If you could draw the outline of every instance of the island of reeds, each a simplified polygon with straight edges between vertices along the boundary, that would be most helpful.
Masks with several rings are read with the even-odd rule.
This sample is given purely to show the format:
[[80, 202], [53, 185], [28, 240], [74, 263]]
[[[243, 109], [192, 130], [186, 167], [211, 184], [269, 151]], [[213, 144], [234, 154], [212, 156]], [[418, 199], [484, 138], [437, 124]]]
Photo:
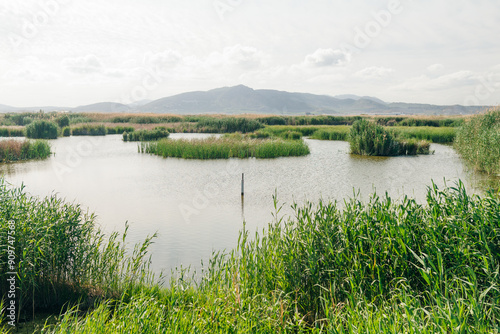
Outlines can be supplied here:
[[[106, 238], [95, 225], [95, 216], [86, 213], [76, 204], [67, 203], [55, 197], [40, 199], [29, 196], [22, 189], [9, 187], [0, 179], [0, 278], [3, 334], [9, 330], [10, 313], [6, 312], [9, 287], [8, 272], [15, 271], [18, 294], [14, 322], [18, 326], [39, 312], [62, 313], [54, 322], [38, 329], [43, 333], [398, 333], [497, 333], [500, 323], [500, 194], [490, 192], [481, 196], [468, 194], [462, 182], [442, 190], [431, 184], [425, 203], [420, 204], [407, 196], [399, 200], [373, 194], [366, 203], [356, 198], [346, 199], [342, 206], [327, 202], [294, 206], [295, 214], [289, 218], [280, 216], [280, 206], [275, 198], [275, 217], [264, 231], [254, 234], [242, 229], [237, 248], [230, 252], [215, 252], [200, 279], [192, 279], [188, 271], [174, 272], [167, 287], [153, 278], [148, 267], [150, 238], [127, 253], [124, 246], [126, 238], [115, 233]], [[15, 242], [10, 242], [8, 231], [15, 231]], [[9, 254], [13, 254], [14, 262], [9, 262]]]
[[205, 139], [180, 139], [176, 140], [168, 139], [163, 139], [157, 142], [141, 143], [140, 148], [140, 153], [148, 153], [158, 155], [164, 157], [171, 157], [189, 159], [214, 159], [247, 158], [251, 157], [258, 158], [273, 158], [282, 157], [303, 156], [310, 153], [309, 148], [305, 142], [301, 139], [297, 140], [287, 140], [280, 138], [274, 138], [258, 139], [240, 134], [232, 134], [230, 135], [225, 135], [219, 138], [213, 137]]
[[159, 127], [152, 130], [141, 130], [130, 132], [123, 132], [123, 141], [155, 141], [160, 139], [169, 137], [169, 132], [163, 127]]
[[381, 126], [367, 120], [358, 120], [353, 123], [348, 138], [350, 145], [351, 153], [360, 155], [381, 156], [413, 155], [430, 153], [430, 143], [424, 140], [406, 139], [400, 139], [391, 131], [386, 130]]
[[47, 141], [41, 140], [0, 140], [0, 163], [9, 162], [38, 159], [44, 159], [49, 157], [51, 153], [50, 146]]

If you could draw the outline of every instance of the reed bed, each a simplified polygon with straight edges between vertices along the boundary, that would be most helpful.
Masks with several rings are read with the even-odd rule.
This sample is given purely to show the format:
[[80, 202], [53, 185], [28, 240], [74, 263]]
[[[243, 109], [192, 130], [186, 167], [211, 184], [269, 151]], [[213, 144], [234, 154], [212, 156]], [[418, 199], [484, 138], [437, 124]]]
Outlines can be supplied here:
[[335, 126], [331, 127], [327, 127], [319, 129], [313, 133], [310, 137], [311, 139], [326, 140], [333, 140], [346, 141], [348, 138], [350, 127], [348, 126]]
[[22, 141], [16, 140], [2, 140], [0, 143], [0, 163], [19, 161], [23, 160], [44, 159], [49, 157], [51, 153], [50, 146], [47, 141], [41, 140], [26, 140]]
[[422, 126], [416, 127], [402, 126], [395, 126], [393, 127], [386, 128], [392, 130], [396, 136], [400, 138], [407, 139], [413, 139], [424, 140], [436, 143], [451, 144], [454, 140], [457, 133], [458, 129], [457, 127], [434, 127]]
[[73, 127], [71, 130], [71, 134], [74, 136], [105, 136], [107, 133], [106, 128], [104, 125], [100, 124], [85, 124], [77, 127]]
[[135, 131], [135, 128], [131, 126], [116, 126], [112, 127], [106, 126], [106, 133], [109, 134], [121, 134], [126, 133], [124, 132], [130, 133]]
[[123, 141], [156, 141], [160, 139], [167, 138], [168, 138], [169, 134], [169, 132], [164, 128], [157, 128], [153, 130], [141, 130], [128, 133], [129, 132], [124, 132], [123, 135]]
[[348, 138], [352, 155], [353, 154], [375, 156], [388, 156], [407, 155], [430, 154], [430, 144], [425, 141], [418, 141], [414, 139], [401, 139], [395, 135], [394, 131], [388, 131], [383, 127], [367, 120], [355, 121], [351, 128]]
[[467, 162], [476, 170], [490, 174], [500, 176], [500, 110], [496, 109], [476, 116], [470, 119], [458, 132], [456, 141], [454, 147]]
[[212, 137], [207, 139], [177, 140], [163, 139], [157, 142], [151, 143], [141, 143], [140, 148], [140, 153], [146, 153], [153, 154], [165, 157], [171, 157], [189, 159], [214, 159], [247, 158], [251, 157], [260, 158], [271, 158], [295, 156], [302, 156], [310, 153], [308, 146], [301, 140], [265, 139], [253, 139], [246, 136], [238, 135], [232, 135], [219, 138]]
[[[35, 312], [46, 311], [60, 312], [61, 308], [79, 304], [81, 309], [92, 307], [96, 301], [112, 298], [123, 298], [137, 287], [146, 287], [153, 278], [149, 270], [149, 261], [147, 251], [151, 238], [136, 246], [132, 254], [125, 251], [126, 232], [122, 235], [116, 233], [106, 236], [96, 227], [94, 215], [84, 212], [79, 205], [67, 203], [54, 196], [39, 199], [26, 194], [22, 188], [12, 188], [0, 177], [0, 272], [0, 288], [2, 300], [7, 301], [7, 272], [17, 272], [16, 321], [31, 319]], [[8, 256], [11, 248], [7, 251], [8, 245], [13, 247], [15, 270], [9, 268]], [[11, 236], [9, 224], [13, 225], [15, 242], [10, 242]]]
[[0, 127], [0, 137], [23, 137], [25, 136], [25, 132], [24, 128], [16, 127]]
[[498, 194], [488, 193], [482, 197], [468, 194], [460, 181], [454, 186], [442, 190], [433, 185], [428, 190], [426, 203], [419, 204], [408, 196], [396, 201], [387, 196], [372, 195], [366, 203], [356, 198], [346, 199], [341, 209], [336, 203], [293, 205], [294, 216], [286, 219], [280, 215], [281, 208], [275, 198], [274, 220], [266, 229], [251, 236], [245, 229], [241, 230], [237, 248], [229, 253], [214, 253], [200, 282], [192, 280], [189, 272], [181, 270], [172, 278], [169, 289], [143, 290], [122, 299], [100, 303], [92, 312], [82, 317], [76, 308], [67, 312], [54, 327], [46, 326], [44, 333], [271, 333], [498, 333], [500, 322], [500, 201]]

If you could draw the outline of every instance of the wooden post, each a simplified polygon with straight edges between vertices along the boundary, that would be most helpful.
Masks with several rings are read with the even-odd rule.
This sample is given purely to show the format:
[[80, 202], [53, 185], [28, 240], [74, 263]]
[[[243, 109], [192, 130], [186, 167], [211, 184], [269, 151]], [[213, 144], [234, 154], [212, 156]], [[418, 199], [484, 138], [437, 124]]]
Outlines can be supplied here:
[[241, 188], [241, 196], [244, 196], [244, 173], [242, 173]]

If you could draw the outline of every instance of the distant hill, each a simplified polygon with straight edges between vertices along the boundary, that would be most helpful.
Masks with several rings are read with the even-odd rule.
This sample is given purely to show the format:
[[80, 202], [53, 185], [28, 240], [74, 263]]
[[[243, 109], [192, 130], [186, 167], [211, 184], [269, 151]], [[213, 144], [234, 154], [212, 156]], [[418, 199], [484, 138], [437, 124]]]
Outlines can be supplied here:
[[102, 103], [98, 103], [87, 105], [85, 105], [74, 108], [71, 109], [72, 112], [127, 112], [132, 110], [132, 108], [127, 105], [119, 103], [109, 102], [100, 102]]
[[198, 113], [228, 113], [233, 114], [247, 112], [251, 113], [284, 114], [294, 115], [301, 114], [339, 114], [343, 115], [362, 114], [469, 114], [487, 108], [483, 106], [466, 107], [457, 105], [453, 106], [443, 106], [424, 104], [396, 103], [387, 103], [377, 98], [366, 96], [347, 95], [333, 96], [302, 93], [294, 93], [283, 91], [261, 89], [257, 90], [241, 85], [237, 86], [219, 88], [207, 91], [199, 91], [184, 93], [156, 100], [137, 108], [141, 111], [155, 113], [191, 114]]
[[231, 114], [252, 113], [294, 115], [319, 114], [345, 115], [368, 114], [381, 114], [402, 115], [409, 114], [450, 115], [471, 114], [488, 108], [488, 106], [472, 106], [450, 105], [446, 106], [400, 102], [388, 103], [375, 97], [351, 95], [340, 95], [334, 96], [263, 89], [255, 90], [243, 85], [218, 88], [207, 91], [195, 91], [162, 98], [152, 101], [144, 100], [135, 102], [128, 105], [111, 102], [105, 102], [79, 106], [75, 108], [46, 107], [19, 108], [0, 105], [0, 112], [21, 111], [37, 111], [41, 109], [47, 111], [69, 110], [73, 112], [135, 112], [185, 114], [222, 113]]

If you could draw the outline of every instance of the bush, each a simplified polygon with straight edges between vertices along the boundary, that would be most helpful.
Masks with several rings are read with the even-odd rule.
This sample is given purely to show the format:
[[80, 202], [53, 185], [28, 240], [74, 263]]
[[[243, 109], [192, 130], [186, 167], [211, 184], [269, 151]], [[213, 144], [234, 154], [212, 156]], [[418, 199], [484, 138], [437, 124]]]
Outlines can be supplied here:
[[62, 135], [65, 137], [67, 137], [71, 135], [71, 128], [67, 126], [63, 128], [62, 131]]
[[39, 120], [32, 123], [26, 126], [26, 137], [36, 139], [56, 139], [58, 132], [58, 128], [55, 123], [43, 120]]
[[60, 128], [63, 128], [69, 126], [70, 122], [70, 120], [68, 116], [66, 115], [65, 115], [58, 117], [56, 120], [56, 122]]

